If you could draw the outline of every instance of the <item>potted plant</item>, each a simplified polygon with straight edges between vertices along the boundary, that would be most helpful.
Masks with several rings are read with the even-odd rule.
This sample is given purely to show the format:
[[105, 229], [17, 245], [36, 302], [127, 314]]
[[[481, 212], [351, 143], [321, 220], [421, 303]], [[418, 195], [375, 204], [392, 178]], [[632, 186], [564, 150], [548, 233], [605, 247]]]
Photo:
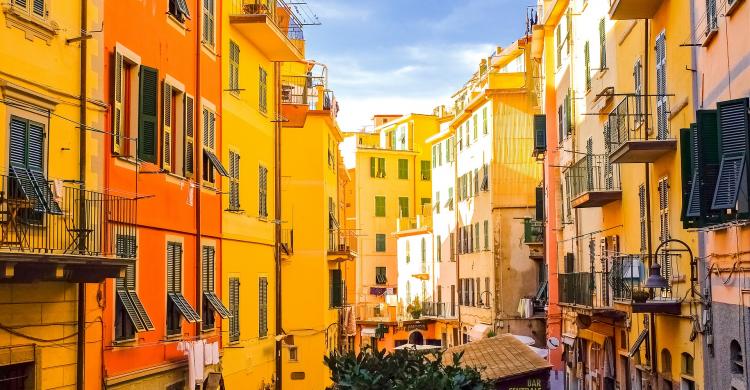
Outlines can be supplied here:
[[650, 297], [650, 295], [649, 291], [642, 289], [637, 289], [632, 292], [632, 300], [638, 303], [645, 303]]
[[411, 315], [413, 319], [419, 319], [421, 315], [422, 309], [421, 304], [418, 297], [416, 297], [413, 302], [414, 303], [407, 305], [407, 310]]

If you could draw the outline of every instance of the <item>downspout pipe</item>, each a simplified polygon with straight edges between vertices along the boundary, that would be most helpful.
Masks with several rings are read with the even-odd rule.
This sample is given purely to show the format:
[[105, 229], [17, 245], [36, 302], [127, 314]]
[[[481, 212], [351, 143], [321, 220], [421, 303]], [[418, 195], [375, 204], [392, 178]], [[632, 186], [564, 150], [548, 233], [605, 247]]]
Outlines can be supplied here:
[[[276, 335], [283, 334], [282, 321], [282, 284], [280, 243], [281, 243], [281, 134], [282, 123], [279, 119], [281, 111], [280, 87], [281, 79], [280, 75], [281, 69], [281, 63], [274, 61], [274, 101], [276, 116], [274, 123], [274, 215], [275, 237], [274, 241], [275, 273], [275, 331]], [[276, 338], [275, 349], [275, 364], [276, 390], [282, 390], [282, 339]]]
[[[201, 223], [202, 203], [201, 185], [197, 185], [194, 189], [189, 190], [196, 190], [195, 201], [195, 256], [195, 306], [198, 313], [202, 313], [201, 255], [202, 255], [201, 247], [202, 227]], [[198, 29], [196, 32], [196, 49], [195, 60], [196, 74], [195, 98], [197, 101], [193, 104], [199, 104], [202, 95], [201, 80], [201, 33]], [[199, 149], [200, 153], [195, 153], [197, 163], [194, 167], [194, 179], [199, 184], [203, 176], [203, 154], [202, 150], [203, 140], [201, 131], [196, 131], [194, 135], [197, 141], [193, 147]], [[195, 322], [195, 337], [201, 335], [201, 326], [202, 322]], [[201, 26], [202, 20], [202, 12], [196, 12], [196, 26]], [[194, 109], [194, 113], [202, 113], [202, 109]], [[221, 177], [219, 179], [221, 183]]]
[[[79, 179], [80, 190], [85, 192], [86, 170], [86, 159], [87, 151], [86, 147], [87, 101], [87, 4], [88, 0], [81, 0], [80, 17], [80, 82], [79, 105]], [[83, 390], [85, 386], [85, 369], [86, 307], [85, 303], [86, 295], [86, 284], [81, 282], [78, 286], [77, 325], [77, 335], [76, 386], [77, 390]], [[83, 226], [86, 221], [86, 215], [85, 202], [80, 202], [78, 226]], [[78, 241], [77, 246], [80, 252], [85, 252], [85, 241], [82, 235]]]

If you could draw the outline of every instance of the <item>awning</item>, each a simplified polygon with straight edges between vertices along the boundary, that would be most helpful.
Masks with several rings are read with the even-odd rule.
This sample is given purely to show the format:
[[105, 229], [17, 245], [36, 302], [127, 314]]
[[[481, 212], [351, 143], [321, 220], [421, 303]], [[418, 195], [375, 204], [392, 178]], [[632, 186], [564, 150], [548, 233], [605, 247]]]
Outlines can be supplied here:
[[178, 292], [172, 292], [168, 294], [169, 300], [175, 305], [187, 322], [192, 323], [201, 322], [200, 316], [198, 314], [190, 305], [186, 300], [182, 294]]
[[641, 345], [645, 340], [648, 334], [648, 330], [644, 329], [640, 334], [633, 345], [629, 351], [628, 356], [632, 358], [638, 351]]
[[367, 327], [363, 327], [360, 332], [361, 336], [366, 337], [375, 337], [376, 335], [376, 330], [375, 328]]
[[213, 310], [219, 314], [222, 318], [226, 319], [232, 317], [232, 315], [228, 309], [224, 305], [215, 293], [211, 291], [204, 291], [204, 296], [209, 305], [213, 308]]
[[218, 158], [214, 153], [208, 150], [204, 149], [204, 153], [205, 157], [209, 159], [211, 163], [217, 171], [221, 176], [229, 177], [230, 176], [228, 172]]
[[473, 340], [478, 340], [486, 338], [491, 329], [489, 325], [483, 324], [475, 324], [469, 332], [469, 337]]

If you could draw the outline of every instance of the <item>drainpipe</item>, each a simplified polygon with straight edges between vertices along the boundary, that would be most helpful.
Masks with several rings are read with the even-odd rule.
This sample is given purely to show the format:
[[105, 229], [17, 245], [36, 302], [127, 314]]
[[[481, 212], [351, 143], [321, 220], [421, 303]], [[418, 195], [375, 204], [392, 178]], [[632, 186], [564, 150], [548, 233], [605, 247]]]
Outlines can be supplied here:
[[[199, 157], [193, 162], [198, 162], [194, 168], [194, 177], [197, 185], [194, 190], [196, 191], [195, 200], [195, 222], [196, 226], [195, 235], [195, 304], [197, 313], [201, 314], [202, 299], [201, 292], [201, 257], [202, 253], [201, 248], [201, 238], [202, 234], [201, 217], [202, 201], [201, 186], [203, 163], [203, 155], [202, 146], [204, 142], [201, 131], [197, 131], [193, 134], [196, 140], [194, 147], [201, 152], [193, 154]], [[196, 53], [195, 61], [196, 71], [195, 75], [196, 79], [195, 104], [199, 107], [193, 111], [203, 113], [199, 106], [201, 97], [201, 54], [202, 36], [200, 30], [196, 30]], [[201, 335], [201, 322], [195, 322], [195, 337]], [[201, 26], [201, 16], [202, 12], [196, 12], [195, 26]], [[221, 175], [219, 179], [221, 183]]]
[[[462, 242], [462, 238], [460, 234], [460, 228], [459, 197], [458, 184], [459, 180], [458, 175], [458, 152], [459, 148], [457, 143], [453, 141], [452, 150], [453, 148], [454, 168], [454, 198], [452, 201], [454, 208], [454, 217], [455, 221], [454, 232], [454, 238], [459, 241], [454, 242], [454, 252], [456, 275], [456, 287], [463, 286], [460, 282], [460, 252], [458, 242]], [[463, 344], [463, 333], [461, 313], [461, 306], [463, 291], [463, 289], [457, 289], [458, 297], [453, 303], [457, 305], [458, 330], [459, 338], [457, 345]], [[461, 129], [454, 129], [455, 133], [455, 140], [458, 141], [458, 132]]]
[[[81, 36], [80, 45], [80, 75], [79, 118], [79, 183], [81, 192], [85, 191], [86, 171], [86, 128], [87, 118], [86, 114], [87, 98], [87, 41], [86, 37], [87, 31], [87, 0], [81, 0], [81, 9], [80, 32]], [[77, 354], [76, 377], [76, 388], [79, 390], [84, 390], [85, 364], [85, 333], [86, 310], [85, 301], [86, 287], [86, 283], [78, 283], [77, 328]], [[80, 202], [79, 215], [79, 227], [83, 226], [86, 221], [86, 215], [85, 202]], [[83, 252], [85, 243], [83, 235], [79, 239], [77, 246], [80, 252]]]
[[[281, 240], [281, 133], [282, 124], [279, 119], [281, 111], [280, 86], [281, 80], [280, 76], [281, 64], [278, 62], [274, 62], [274, 103], [277, 117], [274, 122], [274, 212], [275, 234], [274, 256], [275, 258], [275, 298], [276, 302], [275, 319], [275, 333], [279, 334], [283, 333], [282, 324], [282, 293], [281, 256], [279, 248]], [[282, 390], [282, 341], [277, 338], [275, 349], [275, 364], [276, 390]]]

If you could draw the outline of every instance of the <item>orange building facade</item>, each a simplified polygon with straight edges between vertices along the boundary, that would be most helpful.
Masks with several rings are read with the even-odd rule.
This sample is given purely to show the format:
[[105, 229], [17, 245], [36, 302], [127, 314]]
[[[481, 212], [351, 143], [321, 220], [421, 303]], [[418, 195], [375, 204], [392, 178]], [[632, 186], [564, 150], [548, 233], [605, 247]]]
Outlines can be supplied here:
[[112, 134], [106, 143], [101, 163], [105, 171], [105, 185], [113, 193], [127, 194], [137, 200], [137, 233], [133, 236], [117, 236], [117, 251], [135, 253], [137, 261], [123, 279], [109, 281], [105, 284], [103, 388], [129, 388], [192, 388], [190, 381], [200, 384], [218, 369], [218, 364], [206, 365], [200, 378], [188, 374], [188, 358], [184, 350], [205, 344], [210, 347], [221, 338], [221, 318], [230, 315], [220, 300], [221, 250], [221, 177], [228, 174], [219, 159], [221, 148], [221, 25], [219, 17], [222, 1], [181, 0], [156, 2], [106, 2], [104, 12], [104, 81], [105, 98], [109, 109], [107, 122]]

